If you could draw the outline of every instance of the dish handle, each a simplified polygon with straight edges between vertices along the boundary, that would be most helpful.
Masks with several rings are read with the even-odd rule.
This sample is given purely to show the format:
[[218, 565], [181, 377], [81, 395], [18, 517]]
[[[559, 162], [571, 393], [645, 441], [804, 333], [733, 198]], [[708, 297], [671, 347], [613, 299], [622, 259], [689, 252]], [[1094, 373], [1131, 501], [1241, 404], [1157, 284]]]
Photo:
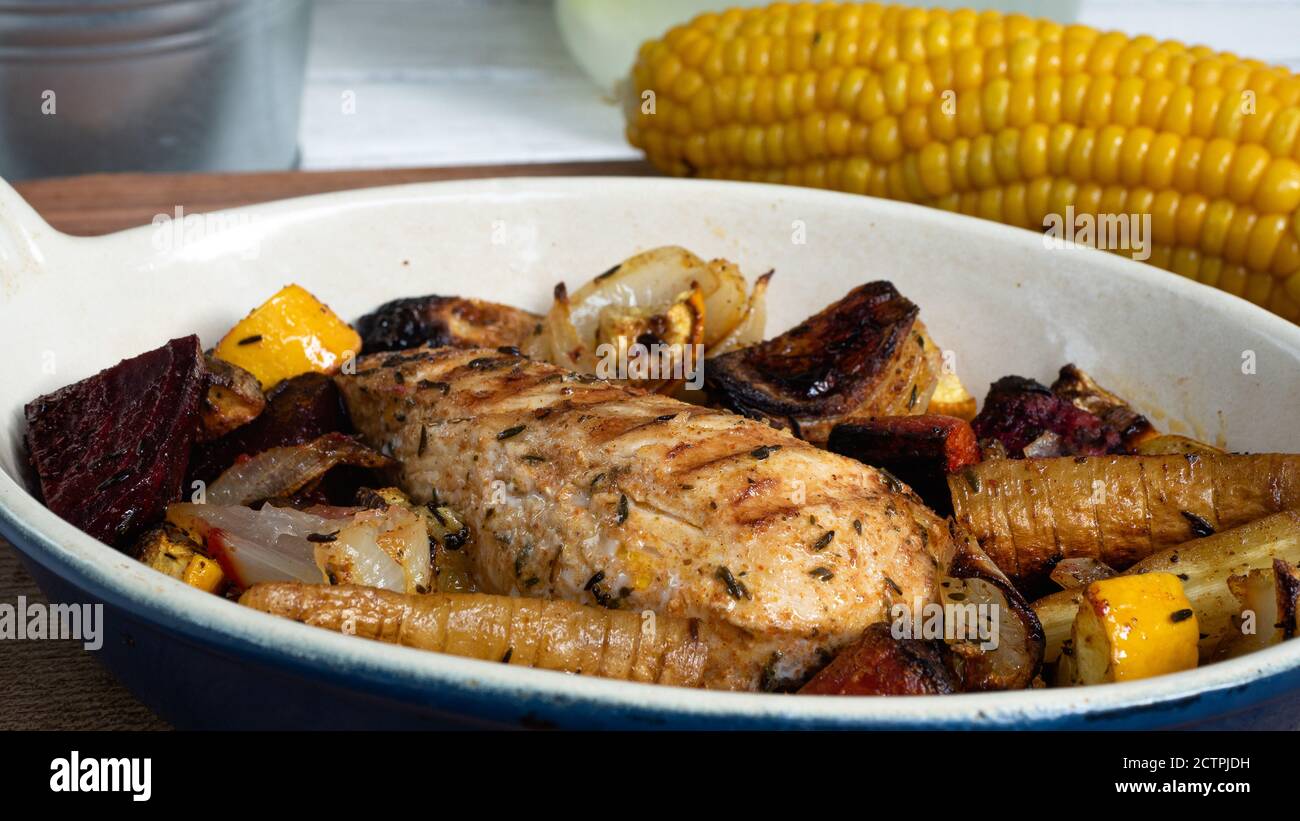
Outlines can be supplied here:
[[0, 177], [0, 283], [22, 275], [22, 271], [36, 268], [43, 264], [44, 258], [40, 243], [40, 237], [48, 237], [56, 233], [18, 193], [7, 181]]

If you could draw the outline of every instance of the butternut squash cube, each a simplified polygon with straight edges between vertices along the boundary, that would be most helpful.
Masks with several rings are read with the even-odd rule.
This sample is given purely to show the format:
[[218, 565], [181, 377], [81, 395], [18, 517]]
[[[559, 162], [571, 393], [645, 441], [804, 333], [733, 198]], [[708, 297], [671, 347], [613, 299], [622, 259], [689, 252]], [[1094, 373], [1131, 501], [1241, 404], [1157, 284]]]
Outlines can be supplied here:
[[215, 357], [245, 369], [256, 377], [265, 392], [284, 379], [310, 372], [332, 373], [340, 368], [345, 357], [358, 355], [362, 343], [359, 334], [309, 292], [297, 285], [290, 284], [282, 289], [233, 327], [214, 349]]
[[1169, 573], [1146, 573], [1095, 581], [1086, 588], [1073, 627], [1074, 670], [1079, 684], [1090, 684], [1137, 679], [1195, 668], [1198, 662], [1199, 627], [1195, 613], [1178, 577]]

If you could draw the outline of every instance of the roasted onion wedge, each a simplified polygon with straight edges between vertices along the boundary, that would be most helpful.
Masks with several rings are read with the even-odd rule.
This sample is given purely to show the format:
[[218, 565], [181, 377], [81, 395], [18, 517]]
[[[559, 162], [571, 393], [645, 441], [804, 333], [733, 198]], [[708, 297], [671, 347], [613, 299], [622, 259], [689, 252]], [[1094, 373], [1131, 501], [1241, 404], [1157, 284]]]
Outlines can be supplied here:
[[705, 306], [699, 285], [693, 283], [692, 288], [680, 294], [668, 308], [660, 312], [651, 312], [629, 307], [609, 307], [603, 313], [597, 335], [597, 377], [616, 382], [628, 382], [659, 393], [671, 394], [683, 385], [702, 363], [700, 353], [703, 349]]
[[[1007, 577], [983, 551], [971, 535], [949, 520], [950, 530], [957, 548], [948, 568], [949, 578], [940, 583], [946, 614], [964, 613], [968, 636], [962, 636], [959, 631], [946, 627], [946, 637], [965, 691], [1020, 689], [1030, 685], [1041, 669], [1045, 647], [1044, 629], [1034, 610]], [[974, 636], [968, 635], [972, 619], [978, 628], [997, 627], [996, 641], [989, 641], [978, 630]]]
[[941, 355], [918, 320], [919, 309], [884, 281], [859, 286], [839, 301], [793, 329], [771, 340], [709, 359], [705, 368], [705, 382], [712, 400], [736, 412], [786, 428], [812, 443], [824, 444], [836, 423], [855, 417], [894, 416], [921, 413], [926, 408], [939, 376]]
[[337, 465], [350, 465], [363, 468], [378, 469], [393, 465], [391, 460], [348, 436], [338, 433], [329, 433], [302, 444], [271, 448], [237, 462], [221, 474], [206, 491], [206, 502], [217, 505], [250, 505], [272, 499], [287, 498], [319, 479]]
[[[527, 355], [584, 373], [615, 379], [667, 394], [675, 391], [699, 369], [703, 354], [712, 349], [729, 350], [761, 341], [765, 323], [766, 278], [747, 296], [747, 283], [737, 267], [726, 260], [704, 261], [684, 248], [669, 246], [650, 250], [629, 258], [572, 292], [562, 283], [556, 287], [554, 301], [540, 332], [522, 347]], [[654, 368], [637, 368], [653, 361]]]
[[774, 272], [769, 271], [759, 277], [751, 292], [743, 315], [739, 322], [723, 336], [710, 343], [705, 357], [718, 356], [760, 342], [764, 336], [766, 324], [766, 293]]
[[1270, 567], [1253, 569], [1244, 574], [1231, 576], [1226, 583], [1239, 604], [1240, 612], [1232, 617], [1232, 628], [1223, 638], [1213, 656], [1216, 661], [1235, 657], [1267, 647], [1295, 637], [1297, 633], [1297, 611], [1300, 607], [1300, 573], [1293, 564], [1281, 558], [1274, 558]]
[[624, 307], [652, 310], [672, 304], [677, 295], [697, 284], [703, 294], [707, 314], [715, 314], [706, 320], [706, 339], [712, 340], [720, 338], [740, 321], [745, 308], [746, 283], [738, 268], [724, 260], [706, 262], [686, 249], [674, 246], [665, 246], [634, 255], [572, 292], [571, 320], [579, 336], [585, 340], [593, 340], [606, 309]]
[[401, 592], [428, 592], [434, 583], [429, 540], [424, 519], [409, 508], [396, 505], [381, 509], [356, 509], [334, 508], [315, 512], [265, 506], [258, 510], [236, 505], [176, 503], [168, 507], [167, 521], [180, 529], [219, 563], [225, 576], [238, 589], [270, 581], [299, 581], [312, 583], [359, 584]]

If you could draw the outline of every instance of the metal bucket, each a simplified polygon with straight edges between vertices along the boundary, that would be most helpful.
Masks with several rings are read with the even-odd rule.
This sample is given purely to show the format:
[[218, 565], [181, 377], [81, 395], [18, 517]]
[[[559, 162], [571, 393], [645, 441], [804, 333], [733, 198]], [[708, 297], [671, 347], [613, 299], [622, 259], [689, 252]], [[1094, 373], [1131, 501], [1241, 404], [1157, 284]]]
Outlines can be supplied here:
[[296, 165], [298, 124], [311, 6], [310, 0], [0, 0], [0, 175], [11, 180], [104, 171], [242, 171], [284, 169]]

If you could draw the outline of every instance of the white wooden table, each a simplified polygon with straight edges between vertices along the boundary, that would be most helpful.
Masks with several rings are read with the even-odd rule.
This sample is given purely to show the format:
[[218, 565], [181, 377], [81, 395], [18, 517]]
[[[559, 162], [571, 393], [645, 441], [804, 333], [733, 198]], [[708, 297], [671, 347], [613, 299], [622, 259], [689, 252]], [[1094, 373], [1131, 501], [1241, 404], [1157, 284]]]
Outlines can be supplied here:
[[[304, 168], [360, 168], [621, 159], [637, 155], [623, 140], [621, 113], [571, 61], [558, 32], [549, 0], [317, 0], [303, 111], [301, 138]], [[1300, 0], [1082, 0], [1080, 23], [1202, 44], [1300, 69]], [[354, 94], [355, 113], [343, 114], [341, 100], [345, 91]]]

